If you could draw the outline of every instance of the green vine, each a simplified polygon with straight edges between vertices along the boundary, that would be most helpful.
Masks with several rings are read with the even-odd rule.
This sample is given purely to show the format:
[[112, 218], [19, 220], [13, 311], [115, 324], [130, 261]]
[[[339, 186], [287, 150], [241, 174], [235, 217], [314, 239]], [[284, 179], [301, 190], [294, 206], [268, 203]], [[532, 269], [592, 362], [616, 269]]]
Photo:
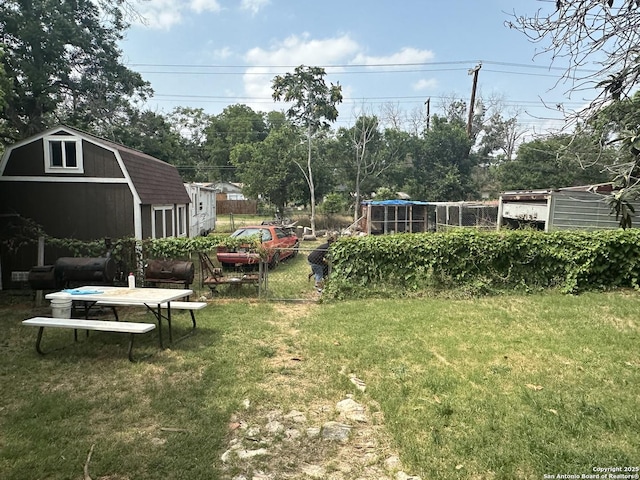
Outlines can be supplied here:
[[591, 232], [562, 231], [550, 233], [534, 231], [515, 231], [481, 232], [465, 228], [444, 233], [406, 234], [344, 238], [332, 246], [333, 266], [329, 292], [337, 297], [366, 296], [383, 291], [406, 295], [432, 290], [454, 290], [475, 293], [488, 293], [500, 291], [535, 291], [548, 288], [558, 288], [567, 293], [577, 293], [585, 290], [639, 287], [640, 267], [640, 230], [611, 230]]

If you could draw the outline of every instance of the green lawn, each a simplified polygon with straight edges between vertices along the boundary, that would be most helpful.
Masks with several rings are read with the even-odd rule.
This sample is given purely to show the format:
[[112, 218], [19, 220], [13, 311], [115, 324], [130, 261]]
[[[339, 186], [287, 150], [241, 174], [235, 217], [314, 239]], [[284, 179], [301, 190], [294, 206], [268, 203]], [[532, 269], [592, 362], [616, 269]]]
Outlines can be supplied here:
[[[640, 320], [640, 298], [634, 291], [573, 296], [553, 294], [460, 300], [435, 299], [350, 301], [337, 303], [287, 303], [258, 301], [251, 296], [221, 297], [197, 314], [199, 327], [194, 335], [164, 351], [157, 351], [157, 338], [149, 335], [136, 343], [136, 353], [153, 355], [137, 364], [127, 361], [125, 337], [95, 332], [74, 345], [72, 332], [45, 330], [45, 348], [60, 348], [40, 358], [34, 348], [36, 329], [20, 326], [20, 320], [47, 310], [35, 308], [28, 297], [0, 296], [0, 479], [82, 479], [85, 464], [93, 479], [230, 479], [241, 473], [251, 479], [259, 470], [276, 478], [310, 478], [295, 470], [325, 457], [328, 466], [336, 451], [318, 439], [281, 440], [279, 454], [225, 465], [220, 459], [234, 437], [228, 426], [240, 417], [254, 420], [273, 410], [308, 412], [308, 428], [319, 405], [334, 405], [348, 394], [367, 408], [380, 432], [385, 452], [370, 460], [381, 465], [391, 451], [398, 453], [406, 472], [428, 479], [541, 479], [546, 474], [592, 474], [594, 467], [634, 467], [640, 465]], [[272, 272], [269, 282], [277, 294], [315, 299], [312, 284], [308, 284], [303, 255]], [[176, 337], [188, 330], [190, 322], [184, 311], [173, 319]], [[366, 383], [366, 392], [359, 391], [344, 373], [351, 372]], [[150, 315], [131, 309], [126, 319], [151, 321]], [[354, 463], [351, 472], [338, 478], [358, 478], [363, 467]], [[351, 443], [358, 444], [358, 424]]]

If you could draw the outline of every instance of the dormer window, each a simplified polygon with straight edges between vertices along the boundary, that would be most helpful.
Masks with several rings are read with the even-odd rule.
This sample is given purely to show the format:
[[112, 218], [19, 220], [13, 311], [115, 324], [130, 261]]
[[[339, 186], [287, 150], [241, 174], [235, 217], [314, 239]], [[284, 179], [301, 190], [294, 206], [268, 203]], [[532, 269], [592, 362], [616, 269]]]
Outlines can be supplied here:
[[44, 152], [45, 154], [45, 171], [48, 173], [83, 173], [81, 139], [71, 136], [66, 136], [55, 135], [44, 138], [45, 146]]

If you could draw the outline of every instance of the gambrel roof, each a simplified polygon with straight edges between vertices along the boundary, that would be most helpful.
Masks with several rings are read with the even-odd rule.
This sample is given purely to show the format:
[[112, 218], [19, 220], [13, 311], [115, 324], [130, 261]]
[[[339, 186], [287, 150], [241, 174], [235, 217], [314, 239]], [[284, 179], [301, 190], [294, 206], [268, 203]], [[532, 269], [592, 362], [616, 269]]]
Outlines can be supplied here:
[[[123, 174], [129, 177], [142, 205], [174, 204], [186, 204], [191, 202], [182, 180], [176, 168], [172, 165], [139, 151], [68, 126], [61, 125], [35, 135], [7, 148], [4, 159], [8, 159], [11, 150], [48, 136], [68, 134], [101, 147], [114, 151], [120, 158], [125, 170]], [[0, 162], [0, 175], [2, 175], [5, 164]]]

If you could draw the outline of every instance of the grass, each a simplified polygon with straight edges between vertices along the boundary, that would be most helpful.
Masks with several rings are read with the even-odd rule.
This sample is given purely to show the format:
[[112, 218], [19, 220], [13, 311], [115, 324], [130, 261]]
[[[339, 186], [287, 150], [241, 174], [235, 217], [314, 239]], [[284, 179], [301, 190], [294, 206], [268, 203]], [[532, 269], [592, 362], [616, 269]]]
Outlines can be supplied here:
[[[220, 298], [198, 313], [197, 333], [171, 348], [158, 353], [156, 336], [146, 336], [136, 343], [136, 353], [154, 353], [149, 359], [133, 364], [126, 360], [126, 337], [96, 333], [74, 345], [71, 332], [45, 331], [45, 348], [61, 348], [39, 358], [34, 349], [36, 330], [21, 326], [19, 321], [40, 312], [27, 297], [3, 296], [0, 301], [0, 473], [2, 479], [80, 479], [86, 463], [94, 479], [230, 479], [239, 474], [271, 473], [274, 478], [306, 478], [300, 466], [321, 463], [344, 478], [368, 478], [354, 459], [363, 448], [355, 434], [349, 458], [340, 457], [341, 448], [316, 439], [283, 440], [283, 434], [263, 445], [278, 454], [227, 464], [220, 460], [235, 434], [228, 426], [235, 421], [256, 425], [275, 411], [298, 410], [307, 413], [307, 428], [338, 417], [330, 407], [350, 394], [371, 412], [371, 425], [357, 425], [355, 429], [377, 428], [378, 466], [393, 452], [398, 452], [406, 472], [429, 479], [540, 479], [546, 474], [591, 474], [594, 467], [640, 465], [640, 401], [639, 298], [634, 291], [573, 296], [554, 294], [476, 299], [369, 300], [334, 303], [288, 303], [257, 301], [253, 297]], [[270, 273], [269, 283], [274, 295], [315, 297], [305, 277], [308, 270], [303, 254]], [[176, 337], [189, 329], [189, 315], [182, 311], [173, 321]], [[127, 312], [128, 319], [152, 321], [147, 313], [133, 309]], [[353, 373], [367, 384], [361, 393], [344, 373]], [[94, 448], [90, 463], [86, 459], [92, 444]], [[340, 463], [351, 462], [349, 474]]]

